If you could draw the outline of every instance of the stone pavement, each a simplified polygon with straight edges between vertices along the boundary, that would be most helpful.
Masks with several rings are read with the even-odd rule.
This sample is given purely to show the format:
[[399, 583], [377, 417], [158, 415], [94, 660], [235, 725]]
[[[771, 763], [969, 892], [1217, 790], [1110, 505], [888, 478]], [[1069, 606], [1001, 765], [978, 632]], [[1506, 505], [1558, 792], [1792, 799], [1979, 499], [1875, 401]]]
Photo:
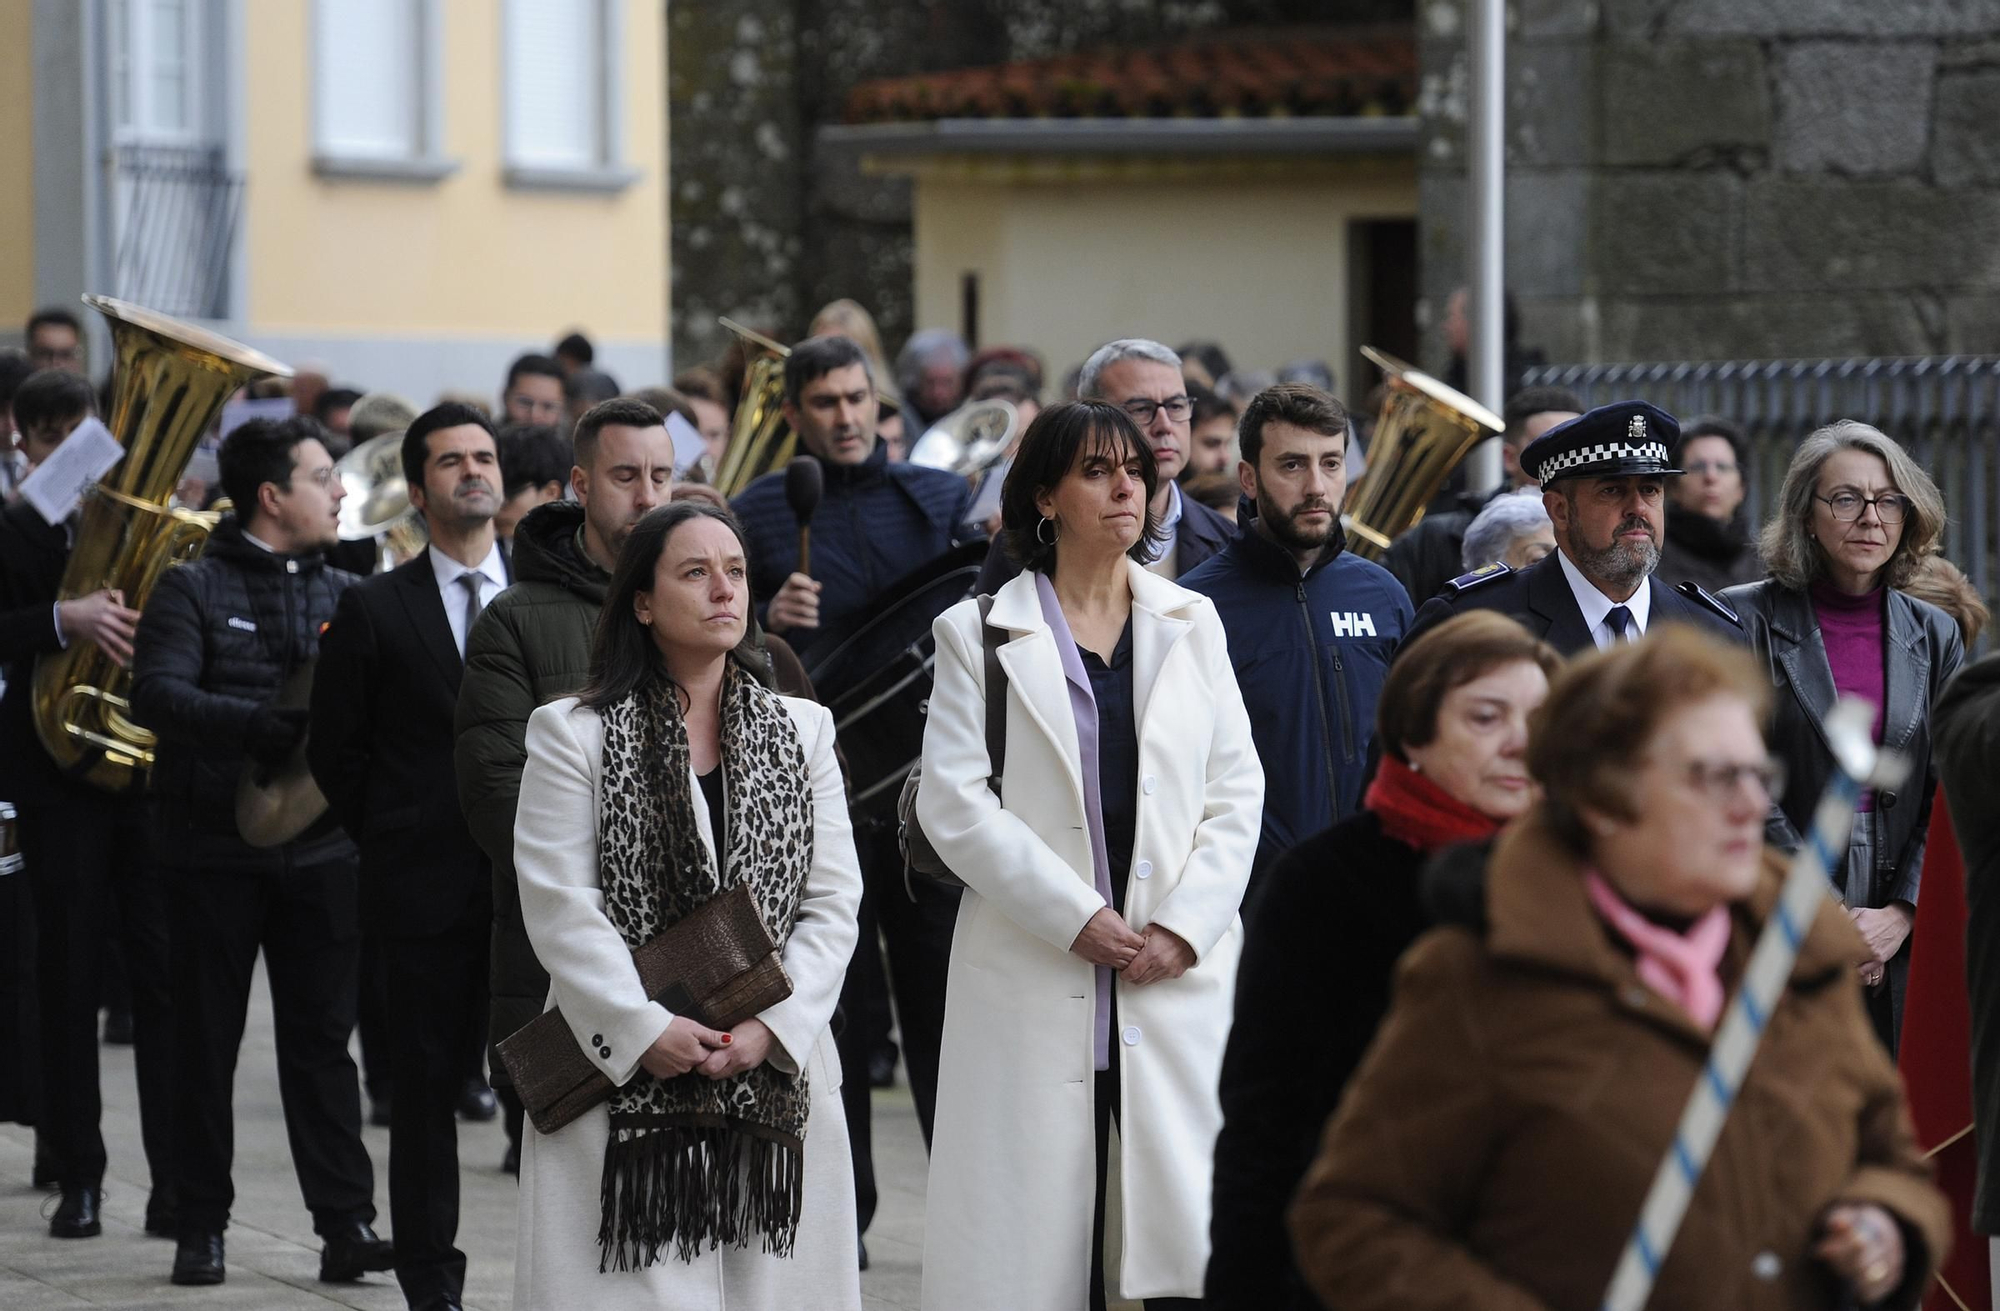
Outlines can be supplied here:
[[[260, 968], [236, 1079], [236, 1205], [227, 1238], [228, 1280], [218, 1288], [176, 1288], [167, 1282], [174, 1246], [142, 1232], [148, 1175], [140, 1145], [130, 1047], [102, 1048], [106, 1138], [110, 1160], [101, 1238], [60, 1241], [47, 1236], [46, 1217], [54, 1196], [31, 1189], [32, 1131], [17, 1125], [0, 1125], [0, 1308], [10, 1311], [51, 1311], [72, 1308], [238, 1307], [272, 1311], [328, 1311], [334, 1307], [397, 1311], [405, 1304], [391, 1275], [375, 1275], [353, 1285], [318, 1284], [318, 1246], [290, 1164], [277, 1088], [268, 992]], [[875, 1093], [875, 1143], [880, 1202], [868, 1239], [872, 1268], [862, 1276], [867, 1311], [914, 1311], [918, 1304], [926, 1159], [906, 1088]], [[498, 1121], [460, 1126], [462, 1205], [459, 1245], [468, 1255], [467, 1307], [493, 1311], [510, 1309], [516, 1185], [498, 1168], [506, 1144]], [[387, 1129], [368, 1128], [364, 1139], [375, 1164], [378, 1229], [388, 1234]]]

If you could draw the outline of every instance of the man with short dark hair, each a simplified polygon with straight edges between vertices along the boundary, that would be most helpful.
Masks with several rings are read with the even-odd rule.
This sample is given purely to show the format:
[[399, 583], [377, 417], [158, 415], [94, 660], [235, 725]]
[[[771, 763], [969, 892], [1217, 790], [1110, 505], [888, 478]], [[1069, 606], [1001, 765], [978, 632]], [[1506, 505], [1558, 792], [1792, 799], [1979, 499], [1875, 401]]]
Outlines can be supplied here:
[[1205, 473], [1232, 471], [1237, 461], [1236, 444], [1237, 416], [1233, 408], [1212, 390], [1195, 382], [1188, 382], [1187, 389], [1192, 406], [1190, 425], [1190, 444], [1187, 462], [1179, 476], [1184, 485], [1189, 478]]
[[24, 334], [30, 359], [36, 369], [57, 369], [82, 374], [85, 368], [84, 346], [81, 322], [73, 312], [59, 305], [39, 309], [27, 321]]
[[1420, 605], [1437, 593], [1447, 582], [1464, 572], [1461, 564], [1464, 535], [1473, 518], [1498, 496], [1533, 485], [1534, 480], [1523, 473], [1518, 460], [1522, 449], [1544, 432], [1581, 414], [1585, 404], [1575, 392], [1562, 387], [1536, 386], [1520, 390], [1508, 399], [1502, 416], [1505, 426], [1499, 439], [1503, 470], [1502, 484], [1492, 492], [1460, 494], [1453, 509], [1431, 513], [1393, 541], [1382, 563], [1403, 585], [1414, 603]]
[[[133, 1001], [136, 1069], [142, 1138], [155, 1188], [147, 1207], [146, 1229], [170, 1237], [174, 1231], [170, 1120], [171, 1015], [168, 998], [165, 921], [157, 872], [147, 855], [141, 799], [112, 795], [61, 772], [35, 728], [34, 664], [77, 643], [91, 642], [120, 663], [128, 663], [138, 615], [116, 588], [58, 601], [78, 517], [51, 524], [24, 498], [0, 510], [0, 659], [7, 684], [0, 700], [0, 797], [16, 804], [25, 881], [31, 886], [38, 945], [36, 969], [42, 1111], [38, 1123], [37, 1176], [62, 1189], [49, 1229], [56, 1238], [85, 1238], [101, 1233], [99, 1203], [107, 1153], [102, 1135], [98, 1027], [108, 905], [116, 904]], [[52, 368], [31, 375], [14, 394], [14, 409], [28, 463], [45, 460], [94, 410], [93, 390], [81, 376]]]
[[1746, 640], [1737, 618], [1724, 604], [1696, 587], [1684, 594], [1656, 583], [1652, 576], [1661, 556], [1666, 480], [1680, 474], [1668, 458], [1680, 438], [1674, 417], [1644, 401], [1625, 401], [1598, 407], [1551, 429], [1522, 448], [1519, 459], [1524, 474], [1538, 482], [1554, 528], [1557, 550], [1518, 573], [1497, 564], [1453, 580], [1420, 608], [1405, 643], [1466, 609], [1495, 609], [1509, 614], [1565, 656], [1639, 638], [1657, 622], [1686, 622], [1733, 641]]
[[1377, 700], [1398, 642], [1414, 616], [1407, 594], [1387, 570], [1347, 551], [1339, 517], [1346, 486], [1347, 412], [1333, 396], [1305, 383], [1270, 386], [1251, 400], [1241, 419], [1239, 482], [1256, 511], [1246, 530], [1180, 583], [1211, 598], [1227, 632], [1232, 660], [1267, 779], [1262, 830], [1245, 901], [1248, 906], [1269, 863], [1290, 846], [1356, 812], [1367, 773]]
[[320, 1278], [333, 1283], [390, 1267], [391, 1247], [372, 1232], [374, 1171], [361, 1141], [359, 1088], [347, 1041], [354, 1028], [359, 957], [354, 846], [327, 815], [277, 846], [252, 847], [237, 828], [236, 796], [246, 770], [268, 775], [294, 761], [308, 726], [304, 704], [284, 702], [286, 685], [317, 658], [321, 631], [354, 577], [325, 564], [323, 550], [335, 540], [342, 490], [316, 420], [301, 415], [278, 423], [255, 419], [235, 429], [218, 452], [220, 479], [236, 510], [216, 527], [200, 560], [163, 573], [138, 628], [132, 687], [133, 715], [160, 737], [151, 777], [153, 845], [165, 873], [172, 938], [174, 1009], [174, 1143], [180, 1217], [172, 1279], [175, 1284], [219, 1284], [225, 1277], [223, 1237], [234, 1198], [232, 1092], [256, 959], [264, 954], [275, 1020], [278, 1072], [294, 1166], [316, 1230], [325, 1239]]
[[336, 386], [323, 390], [314, 403], [313, 415], [336, 439], [341, 449], [335, 451], [336, 459], [350, 444], [350, 422], [353, 409], [365, 394], [352, 387]]
[[502, 395], [503, 421], [510, 424], [557, 425], [565, 418], [565, 391], [567, 374], [557, 361], [545, 355], [529, 353], [517, 357], [509, 367]]
[[592, 367], [595, 356], [593, 343], [581, 331], [572, 331], [563, 336], [557, 343], [552, 352], [553, 357], [566, 374], [573, 374], [578, 370]]
[[397, 1243], [396, 1274], [411, 1308], [458, 1308], [463, 1295], [465, 1256], [455, 1247], [459, 1189], [455, 1112], [466, 1089], [467, 1043], [485, 1027], [491, 903], [490, 871], [459, 810], [452, 764], [454, 714], [468, 636], [480, 612], [510, 582], [493, 527], [501, 493], [496, 437], [483, 412], [449, 401], [418, 416], [402, 438], [402, 462], [412, 502], [429, 531], [428, 547], [399, 568], [364, 580], [347, 591], [324, 638], [313, 690], [308, 762], [334, 813], [359, 845], [363, 921], [380, 937], [393, 1006], [388, 1015], [394, 1091], [391, 1103], [390, 1203]]
[[552, 425], [507, 425], [497, 433], [503, 504], [494, 519], [495, 531], [503, 545], [511, 542], [517, 525], [526, 514], [543, 504], [560, 498], [572, 464], [569, 444]]

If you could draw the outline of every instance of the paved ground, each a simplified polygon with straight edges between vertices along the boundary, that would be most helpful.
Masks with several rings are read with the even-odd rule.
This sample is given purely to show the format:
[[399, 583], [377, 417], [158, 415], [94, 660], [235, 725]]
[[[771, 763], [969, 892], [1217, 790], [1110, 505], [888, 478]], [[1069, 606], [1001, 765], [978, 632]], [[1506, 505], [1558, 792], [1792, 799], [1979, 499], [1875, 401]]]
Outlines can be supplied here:
[[[329, 1311], [333, 1306], [394, 1311], [405, 1306], [392, 1276], [378, 1275], [351, 1286], [317, 1283], [318, 1249], [289, 1161], [276, 1084], [268, 994], [260, 977], [236, 1081], [236, 1215], [227, 1236], [228, 1281], [218, 1289], [176, 1288], [167, 1282], [173, 1244], [143, 1235], [143, 1214], [148, 1179], [140, 1146], [130, 1048], [103, 1048], [105, 1128], [110, 1161], [102, 1238], [63, 1242], [47, 1236], [45, 1216], [54, 1198], [31, 1188], [32, 1131], [13, 1125], [0, 1126], [0, 1308], [17, 1311], [69, 1308], [240, 1307], [271, 1311]], [[925, 1159], [911, 1102], [902, 1087], [875, 1094], [875, 1142], [881, 1199], [869, 1237], [871, 1269], [863, 1275], [864, 1304], [871, 1311], [914, 1311], [918, 1304]], [[460, 1246], [469, 1255], [467, 1306], [485, 1311], [510, 1309], [516, 1184], [498, 1168], [506, 1143], [498, 1122], [460, 1127], [463, 1180]], [[387, 1129], [369, 1128], [365, 1140], [376, 1165], [379, 1227], [388, 1232]]]

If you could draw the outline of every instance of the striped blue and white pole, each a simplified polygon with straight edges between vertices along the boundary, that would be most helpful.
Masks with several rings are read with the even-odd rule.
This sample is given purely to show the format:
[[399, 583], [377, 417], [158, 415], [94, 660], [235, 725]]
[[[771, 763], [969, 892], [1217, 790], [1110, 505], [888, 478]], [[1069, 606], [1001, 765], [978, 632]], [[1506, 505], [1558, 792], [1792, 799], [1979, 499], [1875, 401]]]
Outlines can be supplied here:
[[1832, 874], [1844, 864], [1856, 804], [1864, 787], [1892, 787], [1907, 773], [1907, 763], [1893, 754], [1878, 754], [1871, 740], [1874, 706], [1857, 698], [1842, 698], [1823, 724], [1839, 769], [1816, 807], [1810, 832], [1793, 859], [1777, 903], [1755, 945], [1741, 986], [1722, 1019], [1703, 1071], [1683, 1113], [1671, 1147], [1660, 1166], [1602, 1303], [1603, 1311], [1642, 1311], [1731, 1107], [1757, 1051], [1769, 1019], [1781, 999], [1804, 936], [1825, 903]]

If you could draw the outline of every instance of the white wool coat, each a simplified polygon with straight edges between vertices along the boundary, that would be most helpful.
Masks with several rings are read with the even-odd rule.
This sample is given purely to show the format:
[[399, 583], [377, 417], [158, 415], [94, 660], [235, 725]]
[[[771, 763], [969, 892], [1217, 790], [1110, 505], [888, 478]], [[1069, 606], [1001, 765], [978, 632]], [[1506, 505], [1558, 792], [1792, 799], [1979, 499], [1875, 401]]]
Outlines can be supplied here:
[[[600, 1106], [550, 1136], [526, 1126], [520, 1183], [514, 1304], [520, 1311], [673, 1307], [677, 1311], [788, 1311], [805, 1307], [860, 1311], [852, 1166], [840, 1097], [841, 1069], [828, 1026], [856, 939], [861, 882], [834, 745], [832, 716], [816, 703], [786, 697], [808, 763], [814, 799], [813, 859], [783, 962], [795, 989], [788, 999], [760, 1014], [777, 1039], [769, 1058], [782, 1069], [806, 1067], [811, 1098], [804, 1147], [802, 1213], [794, 1255], [779, 1259], [753, 1246], [705, 1251], [689, 1264], [666, 1252], [658, 1264], [636, 1271], [599, 1273], [600, 1186], [608, 1131], [608, 1109]], [[535, 951], [551, 976], [550, 1005], [559, 1007], [590, 1059], [620, 1086], [638, 1074], [640, 1058], [673, 1017], [643, 993], [629, 948], [606, 916], [596, 854], [603, 722], [571, 697], [537, 709], [531, 718], [514, 838], [523, 917]], [[714, 853], [714, 835], [693, 774], [688, 781], [702, 841]]]
[[[966, 885], [953, 943], [927, 1206], [922, 1304], [926, 1311], [1066, 1311], [1086, 1305], [1094, 1188], [1094, 968], [1068, 948], [1105, 901], [1095, 889], [1077, 733], [1054, 633], [1044, 619], [1031, 572], [996, 592], [988, 622], [1011, 635], [998, 653], [1008, 678], [1004, 804], [989, 791], [980, 620], [973, 600], [956, 605], [935, 623], [936, 663], [916, 810], [928, 839]], [[1208, 1253], [1212, 1149], [1221, 1122], [1217, 1091], [1242, 933], [1238, 913], [1259, 834], [1264, 779], [1218, 617], [1208, 599], [1132, 565], [1134, 706], [1139, 748], [1138, 820], [1124, 916], [1135, 930], [1162, 924], [1190, 943], [1198, 963], [1179, 979], [1135, 987], [1117, 980], [1114, 1042], [1120, 1044], [1123, 1224], [1121, 1261], [1106, 1284], [1114, 1298], [1200, 1297]]]

